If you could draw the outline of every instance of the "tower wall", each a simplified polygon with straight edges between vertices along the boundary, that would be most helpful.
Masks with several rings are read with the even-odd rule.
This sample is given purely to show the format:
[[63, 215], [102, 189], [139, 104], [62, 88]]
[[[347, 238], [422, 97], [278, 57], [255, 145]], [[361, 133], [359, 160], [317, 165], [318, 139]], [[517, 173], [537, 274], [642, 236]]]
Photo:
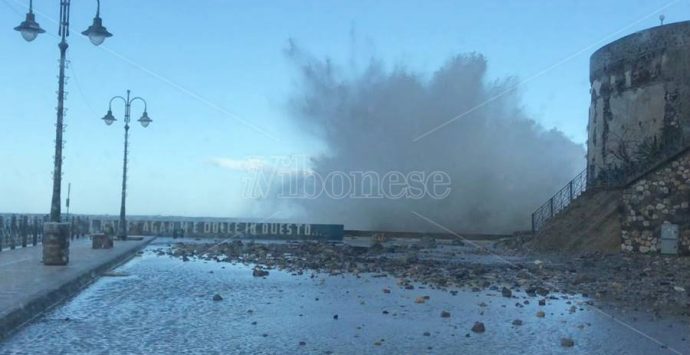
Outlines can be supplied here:
[[632, 167], [653, 164], [655, 160], [660, 160], [661, 152], [675, 149], [690, 143], [690, 20], [651, 28], [619, 39], [599, 49], [591, 56], [590, 65], [591, 100], [588, 125], [587, 162], [590, 181], [623, 174], [630, 171]]

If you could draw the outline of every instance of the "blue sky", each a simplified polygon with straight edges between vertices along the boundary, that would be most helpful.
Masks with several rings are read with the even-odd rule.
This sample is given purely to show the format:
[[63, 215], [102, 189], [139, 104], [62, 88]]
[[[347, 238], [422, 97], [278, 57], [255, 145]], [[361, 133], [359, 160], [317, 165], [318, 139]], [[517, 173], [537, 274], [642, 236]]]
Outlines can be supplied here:
[[[115, 35], [97, 48], [79, 33], [89, 25], [95, 12], [95, 1], [73, 1], [72, 8], [68, 77], [67, 123], [63, 185], [72, 182], [72, 212], [118, 214], [119, 206], [123, 131], [121, 121], [108, 128], [101, 120], [111, 96], [124, 95], [126, 88], [148, 100], [152, 124], [146, 130], [136, 124], [131, 131], [131, 144], [128, 213], [197, 216], [253, 216], [251, 202], [241, 198], [243, 173], [212, 164], [215, 159], [241, 160], [253, 157], [320, 154], [325, 146], [293, 125], [285, 104], [295, 87], [296, 74], [282, 53], [290, 37], [317, 57], [327, 57], [345, 65], [375, 56], [390, 66], [403, 65], [415, 71], [431, 73], [451, 55], [463, 52], [481, 52], [488, 58], [490, 77], [518, 76], [525, 110], [546, 128], [559, 128], [575, 141], [585, 143], [589, 97], [588, 68], [590, 54], [605, 43], [638, 30], [657, 25], [660, 12], [666, 15], [666, 23], [687, 20], [689, 1], [524, 1], [389, 1], [323, 0], [226, 1], [102, 0], [101, 15], [104, 25]], [[57, 81], [57, 33], [58, 1], [35, 0], [37, 20], [47, 32], [29, 44], [12, 28], [22, 22], [29, 1], [0, 0], [0, 111], [1, 132], [0, 139], [0, 211], [46, 213], [49, 209]], [[138, 119], [143, 107], [133, 107], [133, 119]], [[121, 120], [123, 109], [119, 103], [113, 113]]]

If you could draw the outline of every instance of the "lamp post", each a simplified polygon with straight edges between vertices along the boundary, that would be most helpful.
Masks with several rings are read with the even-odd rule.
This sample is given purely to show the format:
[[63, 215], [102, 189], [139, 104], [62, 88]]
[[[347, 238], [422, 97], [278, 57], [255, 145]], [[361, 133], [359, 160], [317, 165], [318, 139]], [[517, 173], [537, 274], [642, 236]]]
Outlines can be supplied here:
[[[63, 241], [65, 235], [69, 233], [67, 225], [61, 223], [61, 189], [62, 163], [64, 104], [65, 68], [68, 45], [66, 39], [69, 35], [70, 7], [70, 0], [60, 0], [60, 15], [58, 33], [61, 39], [58, 45], [60, 53], [58, 84], [58, 97], [53, 178], [53, 187], [50, 214], [49, 225], [44, 225], [44, 233], [48, 239], [44, 243], [44, 263], [50, 265], [63, 265], [68, 263], [68, 242]], [[29, 0], [29, 10], [24, 21], [14, 29], [20, 32], [25, 41], [33, 41], [41, 33], [45, 32], [35, 20], [35, 16], [33, 12], [32, 0]], [[92, 25], [81, 33], [89, 38], [94, 45], [99, 45], [108, 37], [112, 36], [103, 25], [99, 15], [100, 9], [100, 0], [97, 0], [97, 12]]]
[[131, 105], [134, 101], [141, 101], [144, 105], [144, 111], [142, 115], [138, 120], [145, 129], [152, 122], [147, 113], [147, 103], [143, 98], [139, 97], [130, 98], [130, 90], [127, 90], [126, 97], [118, 96], [111, 98], [107, 114], [102, 118], [107, 125], [111, 125], [116, 119], [112, 113], [112, 104], [114, 100], [119, 99], [123, 101], [125, 106], [124, 124], [125, 122], [123, 170], [120, 214], [120, 218], [117, 235], [118, 239], [125, 240], [127, 239], [126, 213], [126, 187], [127, 173], [128, 151], [128, 141]]

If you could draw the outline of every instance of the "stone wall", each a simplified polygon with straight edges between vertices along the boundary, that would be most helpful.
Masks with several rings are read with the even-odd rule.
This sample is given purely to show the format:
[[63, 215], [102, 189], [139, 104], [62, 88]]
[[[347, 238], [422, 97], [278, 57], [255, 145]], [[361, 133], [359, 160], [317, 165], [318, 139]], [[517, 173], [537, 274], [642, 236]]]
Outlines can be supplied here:
[[680, 229], [680, 241], [679, 252], [686, 255], [690, 254], [690, 211], [689, 207], [690, 197], [690, 150], [687, 150], [666, 163], [661, 165], [630, 185], [625, 188], [622, 199], [621, 224], [622, 250], [630, 252], [658, 252], [660, 248], [660, 231], [662, 223], [669, 223], [678, 224]]
[[591, 101], [588, 125], [587, 159], [589, 179], [595, 179], [619, 169], [624, 170], [643, 161], [649, 160], [653, 163], [660, 160], [652, 151], [661, 147], [682, 146], [690, 141], [690, 64], [690, 21], [650, 28], [621, 38], [597, 50], [592, 56], [590, 62]]

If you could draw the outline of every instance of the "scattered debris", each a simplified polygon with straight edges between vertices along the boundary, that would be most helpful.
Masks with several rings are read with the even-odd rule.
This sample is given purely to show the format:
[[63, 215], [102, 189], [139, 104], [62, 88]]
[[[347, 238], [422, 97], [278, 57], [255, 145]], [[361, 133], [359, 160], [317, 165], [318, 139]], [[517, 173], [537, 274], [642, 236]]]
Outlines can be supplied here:
[[369, 249], [369, 252], [375, 254], [379, 254], [384, 252], [384, 248], [382, 244], [379, 242], [374, 242]]
[[573, 347], [574, 345], [574, 340], [570, 338], [562, 338], [561, 341], [561, 346], [564, 347]]
[[485, 327], [484, 323], [480, 322], [475, 322], [471, 330], [476, 333], [481, 333], [485, 332]]
[[269, 272], [260, 268], [256, 267], [257, 268], [254, 268], [252, 273], [254, 277], [264, 277], [269, 275]]
[[[419, 249], [420, 245], [385, 247], [382, 254], [371, 253], [369, 248], [359, 248], [350, 245], [311, 241], [288, 243], [263, 243], [234, 240], [220, 245], [197, 243], [175, 243], [169, 251], [162, 249], [155, 251], [157, 255], [169, 255], [187, 260], [195, 259], [231, 263], [238, 262], [256, 264], [253, 275], [264, 278], [272, 268], [299, 274], [305, 272], [337, 274], [349, 273], [358, 276], [367, 272], [370, 277], [397, 277], [401, 288], [412, 290], [421, 288], [415, 286], [439, 288], [451, 291], [455, 288], [464, 288], [477, 292], [488, 289], [499, 291], [506, 297], [519, 297], [514, 290], [521, 288], [528, 297], [541, 297], [539, 305], [546, 305], [546, 298], [552, 298], [551, 293], [579, 294], [621, 309], [649, 311], [660, 314], [690, 315], [690, 258], [669, 258], [659, 255], [615, 254], [593, 253], [574, 257], [542, 256], [535, 262], [519, 261], [508, 266], [502, 263], [488, 264], [464, 262], [448, 253], [438, 252], [455, 246], [437, 243], [435, 250]], [[489, 253], [489, 251], [475, 250], [474, 254]], [[424, 304], [427, 300], [417, 298], [415, 302]], [[431, 238], [417, 244], [432, 243]], [[501, 253], [510, 254], [512, 250], [502, 250]], [[448, 262], [450, 258], [460, 262]]]

